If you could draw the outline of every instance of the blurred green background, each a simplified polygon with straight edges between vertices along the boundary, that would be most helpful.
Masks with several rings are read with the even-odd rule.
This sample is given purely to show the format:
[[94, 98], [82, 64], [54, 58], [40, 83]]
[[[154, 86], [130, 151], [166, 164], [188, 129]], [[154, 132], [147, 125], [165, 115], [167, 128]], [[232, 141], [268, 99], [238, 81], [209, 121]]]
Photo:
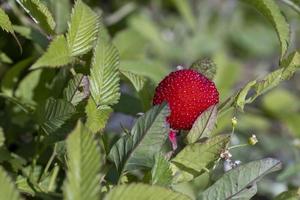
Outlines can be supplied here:
[[[278, 67], [280, 48], [276, 33], [268, 22], [257, 12], [252, 8], [235, 0], [137, 0], [133, 1], [125, 0], [86, 0], [85, 2], [98, 12], [103, 12], [103, 19], [121, 55], [120, 69], [132, 71], [145, 76], [157, 83], [167, 74], [178, 66], [187, 67], [196, 60], [203, 57], [211, 57], [217, 65], [217, 75], [214, 80], [220, 93], [222, 102], [249, 81], [261, 77]], [[287, 81], [256, 100], [253, 104], [246, 106], [244, 114], [232, 110], [219, 118], [216, 133], [222, 133], [231, 132], [231, 119], [234, 115], [238, 120], [238, 124], [232, 144], [245, 143], [252, 134], [256, 134], [259, 142], [256, 146], [240, 148], [232, 150], [233, 158], [245, 162], [266, 157], [274, 157], [280, 159], [283, 163], [283, 170], [264, 179], [259, 184], [259, 190], [254, 199], [270, 199], [281, 192], [291, 188], [300, 188], [300, 76], [298, 72], [291, 80]], [[14, 0], [0, 0], [1, 5], [15, 25], [15, 30], [24, 50], [21, 55], [17, 44], [10, 35], [0, 30], [0, 77], [2, 83], [7, 72], [17, 77], [14, 81], [14, 94], [18, 97], [33, 105], [43, 101], [47, 97], [46, 93], [51, 91], [55, 71], [46, 69], [29, 72], [26, 68], [47, 48], [48, 39], [37, 30], [32, 20], [26, 16]], [[107, 134], [122, 132], [120, 124], [124, 128], [130, 128], [138, 112], [144, 112], [144, 108], [140, 103], [134, 90], [129, 84], [123, 81], [121, 101], [115, 108], [115, 112], [111, 118], [106, 130]], [[30, 130], [30, 117], [23, 114], [16, 107], [7, 109], [3, 99], [0, 99], [0, 125], [10, 137], [7, 139], [11, 149], [15, 149], [18, 143], [23, 143], [31, 135], [25, 130]], [[57, 24], [57, 30], [62, 33], [66, 30], [72, 6], [72, 2], [68, 0], [44, 0], [54, 15]], [[291, 36], [290, 51], [299, 48], [300, 22], [300, 15], [278, 0], [291, 27]], [[179, 186], [178, 190], [188, 193], [195, 193], [192, 183]], [[48, 83], [40, 86], [40, 81]], [[17, 70], [11, 71], [12, 66]], [[6, 87], [2, 85], [2, 91]], [[23, 149], [17, 149], [20, 153]]]

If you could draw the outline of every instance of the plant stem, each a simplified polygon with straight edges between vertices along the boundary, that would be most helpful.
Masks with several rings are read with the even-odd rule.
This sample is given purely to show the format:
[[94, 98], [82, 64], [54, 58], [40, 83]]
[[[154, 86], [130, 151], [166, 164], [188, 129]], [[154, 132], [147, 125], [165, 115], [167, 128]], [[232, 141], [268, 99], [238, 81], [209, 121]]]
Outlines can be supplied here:
[[246, 144], [241, 144], [232, 146], [228, 148], [228, 150], [235, 149], [236, 148], [248, 146], [250, 144], [244, 143]]

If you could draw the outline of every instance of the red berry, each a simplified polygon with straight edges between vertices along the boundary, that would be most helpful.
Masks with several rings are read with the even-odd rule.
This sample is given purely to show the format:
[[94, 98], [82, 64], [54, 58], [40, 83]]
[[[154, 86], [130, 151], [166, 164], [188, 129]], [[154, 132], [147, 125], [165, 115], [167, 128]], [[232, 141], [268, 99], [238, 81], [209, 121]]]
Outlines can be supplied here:
[[171, 112], [170, 116], [167, 117], [167, 120], [172, 128], [178, 130], [182, 129], [185, 130], [189, 130], [199, 115], [208, 108], [213, 105], [217, 104], [219, 101], [219, 94], [213, 82], [200, 73], [194, 70], [188, 69], [180, 70], [171, 73], [160, 82], [156, 89], [155, 94], [153, 100], [153, 105], [160, 104], [164, 101], [168, 102]]

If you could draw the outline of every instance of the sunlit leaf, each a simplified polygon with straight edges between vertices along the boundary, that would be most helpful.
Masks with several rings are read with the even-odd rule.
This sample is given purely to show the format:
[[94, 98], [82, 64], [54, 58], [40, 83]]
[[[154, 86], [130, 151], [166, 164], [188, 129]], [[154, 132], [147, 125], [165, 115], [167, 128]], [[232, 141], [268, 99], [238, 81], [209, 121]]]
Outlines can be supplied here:
[[54, 33], [54, 29], [56, 25], [52, 15], [49, 10], [41, 1], [37, 0], [17, 0], [17, 1], [31, 17], [35, 23], [39, 24], [48, 34], [52, 34]]
[[67, 144], [68, 166], [67, 176], [64, 187], [64, 196], [66, 200], [98, 200], [100, 196], [100, 171], [102, 163], [102, 156], [99, 146], [98, 146], [93, 134], [79, 122], [73, 132], [69, 136], [67, 140]]
[[90, 88], [91, 94], [97, 106], [101, 106], [105, 105], [109, 106], [117, 103], [120, 97], [119, 78], [118, 66], [119, 62], [119, 56], [116, 48], [108, 41], [100, 35], [95, 48], [92, 60], [92, 66], [90, 70]]
[[16, 189], [16, 188], [12, 182], [11, 178], [9, 177], [2, 167], [0, 167], [0, 199], [7, 200], [20, 200], [21, 198], [20, 194], [19, 193]]
[[66, 65], [71, 62], [70, 50], [69, 50], [66, 39], [63, 35], [59, 35], [50, 43], [48, 48], [46, 52], [32, 65], [30, 69], [34, 69], [42, 67], [60, 67]]
[[150, 185], [142, 184], [132, 184], [128, 185], [123, 185], [115, 187], [108, 193], [104, 199], [107, 200], [118, 200], [122, 199], [123, 200], [150, 200], [154, 199], [167, 200], [189, 200], [191, 199], [181, 193], [177, 193], [171, 190], [162, 187]]
[[92, 98], [89, 98], [88, 102], [85, 108], [85, 111], [87, 116], [87, 120], [85, 125], [90, 129], [92, 133], [96, 133], [103, 130], [104, 129], [109, 118], [112, 112], [113, 111], [111, 107], [107, 106], [101, 106], [97, 108], [96, 104]]
[[97, 33], [98, 32], [99, 18], [95, 12], [84, 3], [80, 0], [77, 0], [74, 7], [72, 11], [71, 20], [69, 26], [68, 32], [66, 36], [67, 40], [67, 43], [70, 50], [70, 55], [75, 56], [82, 55], [88, 52], [93, 47], [93, 43], [96, 39]]
[[63, 93], [64, 99], [71, 103], [75, 106], [89, 95], [88, 84], [88, 82], [87, 77], [82, 74], [76, 74], [68, 83], [67, 87], [65, 88]]

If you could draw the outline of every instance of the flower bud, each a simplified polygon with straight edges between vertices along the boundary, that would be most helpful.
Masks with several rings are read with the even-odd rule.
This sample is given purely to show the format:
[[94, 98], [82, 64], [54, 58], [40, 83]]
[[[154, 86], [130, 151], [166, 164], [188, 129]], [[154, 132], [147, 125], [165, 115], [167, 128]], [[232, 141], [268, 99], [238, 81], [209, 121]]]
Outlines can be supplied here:
[[255, 145], [258, 141], [257, 137], [255, 136], [257, 135], [252, 134], [252, 135], [248, 140], [248, 144], [253, 145]]
[[238, 118], [234, 117], [231, 119], [232, 125], [232, 126], [234, 129], [237, 125], [237, 119]]

